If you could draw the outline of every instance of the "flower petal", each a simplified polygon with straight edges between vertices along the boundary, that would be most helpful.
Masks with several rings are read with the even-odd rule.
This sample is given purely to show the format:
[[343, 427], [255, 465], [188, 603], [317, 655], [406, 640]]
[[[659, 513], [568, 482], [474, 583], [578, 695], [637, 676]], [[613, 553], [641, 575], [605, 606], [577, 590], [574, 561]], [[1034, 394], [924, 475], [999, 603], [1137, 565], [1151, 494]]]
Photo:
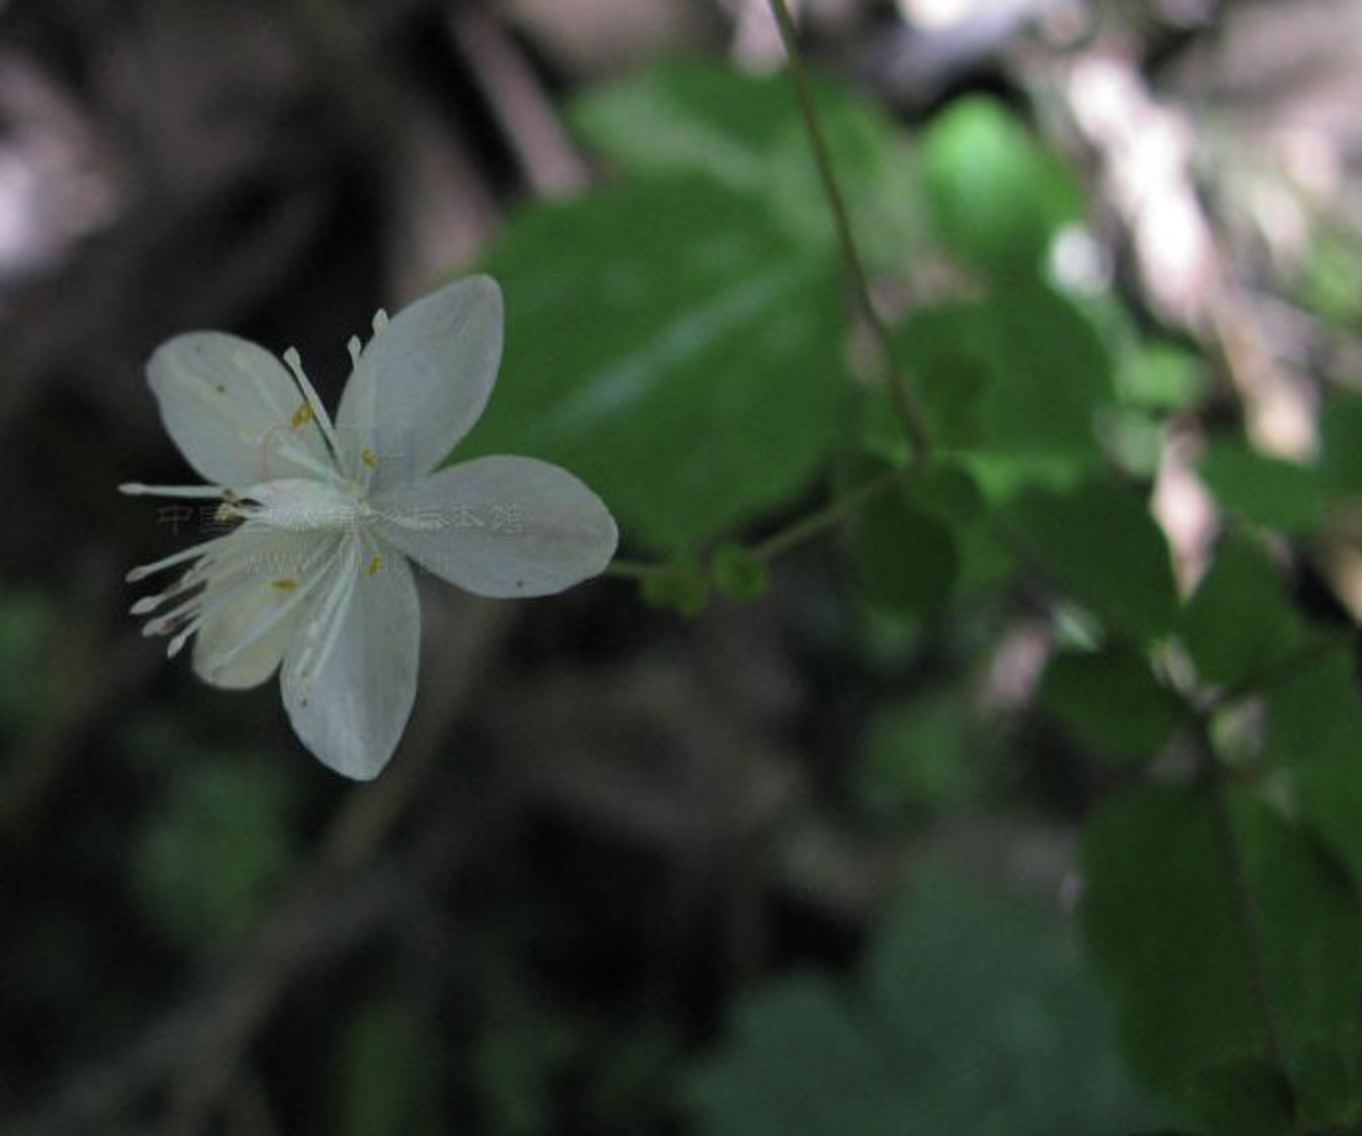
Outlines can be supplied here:
[[[193, 655], [194, 670], [205, 682], [226, 689], [244, 689], [264, 683], [277, 669], [314, 592], [321, 588], [328, 568], [335, 569], [339, 538], [244, 527], [231, 535], [232, 553], [223, 566], [234, 579], [245, 573], [256, 577], [257, 582], [228, 604], [207, 613], [196, 634]], [[217, 585], [210, 579], [208, 593]]]
[[597, 495], [566, 470], [531, 458], [492, 456], [456, 465], [412, 485], [392, 490], [372, 500], [378, 533], [430, 571], [471, 592], [490, 597], [523, 597], [555, 593], [602, 572], [618, 544], [615, 521]]
[[417, 479], [443, 461], [481, 415], [494, 384], [502, 348], [503, 316], [501, 292], [489, 277], [474, 277], [452, 283], [401, 310], [363, 351], [344, 392], [335, 422], [343, 467], [349, 476], [369, 476], [372, 492]]
[[[287, 597], [262, 588], [240, 607], [208, 616], [197, 632], [193, 653], [193, 669], [204, 681], [224, 689], [245, 689], [259, 685], [269, 678], [279, 666], [301, 614], [301, 609], [296, 607], [261, 635], [253, 639], [247, 638], [252, 629], [286, 601]], [[220, 661], [230, 650], [231, 658]]]
[[289, 646], [282, 672], [283, 701], [299, 739], [325, 764], [345, 776], [360, 780], [372, 779], [387, 765], [400, 739], [415, 699], [419, 652], [419, 610], [412, 570], [401, 555], [384, 556], [373, 539], [359, 536], [328, 583], [309, 602], [308, 613]]
[[147, 366], [148, 381], [158, 401], [164, 425], [188, 462], [208, 481], [216, 485], [238, 488], [281, 477], [298, 476], [317, 477], [333, 466], [319, 432], [292, 378], [279, 360], [257, 344], [220, 332], [193, 332], [174, 337], [155, 350]]

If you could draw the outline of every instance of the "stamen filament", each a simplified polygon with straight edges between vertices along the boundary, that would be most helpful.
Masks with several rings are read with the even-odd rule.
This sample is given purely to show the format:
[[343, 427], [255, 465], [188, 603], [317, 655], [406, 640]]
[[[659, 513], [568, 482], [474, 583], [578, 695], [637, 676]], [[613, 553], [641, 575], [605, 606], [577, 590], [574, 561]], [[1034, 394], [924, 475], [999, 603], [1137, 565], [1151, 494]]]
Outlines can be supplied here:
[[227, 492], [223, 487], [206, 485], [184, 486], [151, 485], [133, 482], [121, 484], [118, 488], [121, 493], [132, 496], [160, 496], [173, 498], [212, 499], [223, 498]]
[[[300, 678], [306, 683], [314, 671], [324, 664], [339, 629], [338, 613], [350, 594], [359, 576], [360, 558], [359, 540], [345, 541], [346, 561], [337, 574], [316, 615], [308, 622], [304, 633], [308, 640], [299, 656], [298, 667]], [[320, 648], [313, 641], [324, 626], [327, 632]], [[314, 666], [311, 661], [315, 655], [317, 660]]]
[[310, 564], [305, 564], [300, 573], [300, 585], [287, 592], [287, 599], [268, 610], [246, 633], [238, 642], [224, 652], [205, 662], [209, 669], [219, 669], [228, 665], [242, 652], [260, 640], [303, 601], [330, 566], [330, 562], [340, 555], [341, 545], [337, 544], [328, 551], [327, 563], [320, 571], [312, 572]]
[[339, 461], [339, 449], [333, 424], [325, 408], [303, 369], [300, 356], [295, 348], [291, 347], [284, 352], [284, 360], [292, 373], [309, 410], [333, 456]]
[[208, 556], [211, 550], [218, 548], [228, 539], [237, 533], [230, 533], [189, 547], [155, 562], [135, 567], [127, 573], [125, 580], [131, 584], [182, 562]]
[[290, 431], [282, 435], [283, 439], [280, 448], [292, 463], [317, 475], [320, 480], [333, 480], [337, 474], [335, 468], [316, 458]]

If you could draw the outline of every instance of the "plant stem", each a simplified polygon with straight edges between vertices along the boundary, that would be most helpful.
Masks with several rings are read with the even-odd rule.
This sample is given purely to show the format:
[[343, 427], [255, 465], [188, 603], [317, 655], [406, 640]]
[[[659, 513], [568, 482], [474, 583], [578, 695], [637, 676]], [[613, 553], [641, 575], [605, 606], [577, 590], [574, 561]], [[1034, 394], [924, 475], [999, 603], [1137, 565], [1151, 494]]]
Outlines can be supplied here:
[[895, 470], [883, 474], [867, 482], [841, 497], [835, 499], [825, 506], [797, 520], [763, 540], [752, 549], [752, 554], [765, 563], [834, 527], [838, 526], [855, 515], [866, 502], [903, 480], [905, 471]]
[[[905, 480], [909, 470], [904, 468], [885, 472], [815, 511], [799, 518], [752, 547], [750, 551], [754, 558], [767, 563], [852, 518], [869, 501]], [[643, 581], [677, 575], [683, 570], [675, 564], [664, 562], [647, 562], [618, 557], [604, 570], [604, 575]]]
[[669, 563], [654, 563], [631, 560], [626, 558], [616, 558], [608, 565], [603, 574], [627, 579], [644, 580], [653, 579], [673, 574], [676, 570], [675, 566]]
[[839, 186], [824, 133], [813, 103], [791, 14], [785, 0], [769, 0], [787, 56], [789, 69], [823, 189], [833, 216], [843, 258], [850, 276], [856, 300], [867, 325], [876, 340], [883, 358], [890, 395], [896, 411], [913, 445], [914, 460], [921, 463], [930, 453], [929, 434], [913, 396], [908, 378], [896, 359], [887, 327], [874, 305], [866, 271], [857, 247], [845, 201]]

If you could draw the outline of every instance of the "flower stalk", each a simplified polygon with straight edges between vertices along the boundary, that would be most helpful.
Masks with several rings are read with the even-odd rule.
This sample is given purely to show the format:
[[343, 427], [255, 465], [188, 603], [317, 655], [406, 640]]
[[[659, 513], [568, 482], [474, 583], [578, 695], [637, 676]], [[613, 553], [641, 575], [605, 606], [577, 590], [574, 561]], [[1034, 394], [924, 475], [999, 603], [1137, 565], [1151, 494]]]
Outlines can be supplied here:
[[897, 360], [887, 326], [874, 303], [866, 270], [856, 242], [844, 196], [841, 191], [823, 129], [810, 91], [793, 20], [786, 0], [769, 0], [787, 57], [789, 70], [824, 193], [833, 216], [838, 240], [857, 306], [878, 347], [891, 400], [912, 444], [914, 462], [923, 463], [931, 453], [929, 433], [914, 396], [908, 375]]

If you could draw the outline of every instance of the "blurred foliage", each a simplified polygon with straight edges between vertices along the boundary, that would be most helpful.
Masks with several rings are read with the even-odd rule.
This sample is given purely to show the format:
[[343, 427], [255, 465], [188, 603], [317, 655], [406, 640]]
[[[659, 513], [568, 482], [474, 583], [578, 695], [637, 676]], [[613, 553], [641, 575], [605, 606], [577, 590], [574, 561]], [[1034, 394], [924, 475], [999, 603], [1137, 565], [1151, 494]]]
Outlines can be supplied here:
[[[833, 256], [835, 235], [815, 167], [810, 160], [806, 131], [786, 75], [746, 75], [713, 60], [676, 58], [662, 61], [581, 96], [569, 109], [569, 120], [586, 143], [622, 174], [685, 176], [699, 171], [735, 192], [761, 201], [797, 241]], [[875, 104], [830, 76], [815, 74], [810, 88], [839, 178], [846, 186], [858, 241], [875, 263], [891, 265], [904, 255], [921, 221], [920, 191], [913, 158], [901, 130]]]
[[985, 799], [990, 784], [989, 741], [969, 705], [967, 691], [949, 688], [879, 707], [870, 717], [855, 787], [862, 802], [874, 813], [886, 818], [919, 820], [946, 814]]
[[[1094, 964], [1114, 999], [1124, 1050], [1133, 1068], [1149, 1085], [1175, 1101], [1191, 1093], [1196, 1080], [1229, 1062], [1260, 1056], [1267, 1041], [1255, 998], [1271, 997], [1289, 1060], [1299, 1061], [1310, 1046], [1342, 1033], [1353, 1021], [1362, 986], [1362, 927], [1353, 886], [1322, 857], [1307, 833], [1246, 791], [1233, 792], [1225, 805], [1207, 788], [1150, 787], [1127, 791], [1102, 804], [1087, 825], [1082, 855], [1085, 880], [1083, 919]], [[1245, 942], [1236, 896], [1241, 887], [1252, 900], [1257, 930], [1252, 946]]]
[[401, 1002], [380, 1002], [361, 1006], [353, 1015], [342, 1037], [335, 1083], [341, 1089], [334, 1106], [338, 1136], [435, 1136], [448, 1130], [440, 1114], [441, 1065], [437, 1041]]
[[1087, 608], [1114, 631], [1140, 644], [1148, 644], [1170, 630], [1176, 608], [1176, 592], [1165, 536], [1137, 496], [1106, 478], [1091, 478], [1069, 491], [1034, 490], [1008, 504], [1000, 513], [1005, 540], [1015, 546], [1055, 584]]
[[292, 789], [281, 756], [197, 746], [188, 731], [172, 722], [141, 722], [126, 744], [150, 770], [175, 769], [140, 831], [130, 864], [132, 881], [145, 906], [171, 941], [187, 949], [220, 951], [255, 926], [277, 892], [298, 851]]
[[7, 743], [6, 752], [31, 733], [39, 723], [49, 720], [57, 710], [59, 688], [56, 679], [58, 660], [56, 652], [61, 616], [58, 600], [46, 593], [30, 590], [0, 590], [0, 737]]
[[1184, 714], [1176, 698], [1163, 686], [1139, 653], [1112, 643], [1094, 652], [1058, 651], [1049, 659], [1039, 693], [1039, 704], [1093, 753], [1124, 761], [1139, 762], [1156, 756], [1183, 722]]
[[1024, 902], [992, 895], [946, 874], [925, 872], [902, 903], [882, 921], [853, 980], [839, 981], [808, 971], [773, 979], [737, 1002], [726, 1040], [694, 1073], [689, 1093], [702, 1136], [802, 1136], [899, 1132], [947, 1132], [965, 1136], [1051, 1136], [1054, 1132], [1122, 1133], [1152, 1122], [1153, 1110], [1129, 1084], [1107, 1037], [1103, 1005], [1083, 974], [1080, 959], [1065, 926]]
[[988, 98], [972, 97], [959, 99], [932, 120], [922, 140], [925, 183], [936, 234], [963, 257], [983, 269], [1003, 277], [1034, 272], [1048, 254], [1052, 237], [1063, 224], [1076, 218], [1081, 208], [1081, 195], [1074, 175], [1054, 156], [1046, 153], [1008, 110]]

